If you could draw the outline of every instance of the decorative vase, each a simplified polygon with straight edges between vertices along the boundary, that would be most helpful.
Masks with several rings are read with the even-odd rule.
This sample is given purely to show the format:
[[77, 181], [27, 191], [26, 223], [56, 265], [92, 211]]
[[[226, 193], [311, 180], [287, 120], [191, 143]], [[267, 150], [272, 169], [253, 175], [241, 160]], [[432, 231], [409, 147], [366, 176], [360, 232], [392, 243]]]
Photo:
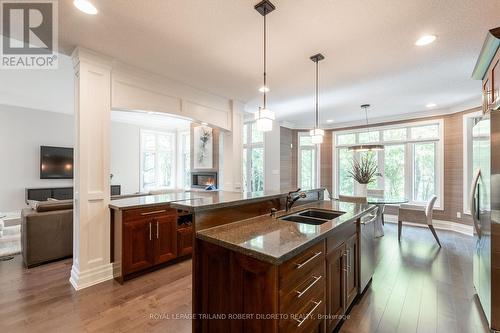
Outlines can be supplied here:
[[357, 183], [356, 181], [355, 195], [359, 197], [367, 197], [367, 185], [369, 184], [365, 184]]

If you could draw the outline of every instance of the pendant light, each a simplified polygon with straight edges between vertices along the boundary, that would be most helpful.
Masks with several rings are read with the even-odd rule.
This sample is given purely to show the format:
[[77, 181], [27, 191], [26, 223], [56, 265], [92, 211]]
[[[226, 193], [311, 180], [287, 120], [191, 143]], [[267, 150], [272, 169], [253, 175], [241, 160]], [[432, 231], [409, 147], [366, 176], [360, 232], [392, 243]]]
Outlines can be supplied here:
[[312, 141], [312, 143], [317, 144], [322, 144], [324, 135], [324, 130], [319, 128], [319, 102], [318, 104], [319, 96], [319, 61], [323, 60], [324, 56], [320, 53], [309, 57], [316, 65], [316, 91], [315, 114], [315, 125], [314, 129], [310, 130], [310, 134]]
[[[384, 150], [384, 145], [376, 144], [358, 144], [360, 145], [355, 145], [348, 148], [351, 151], [358, 152], [373, 151], [377, 151]], [[370, 128], [367, 126], [369, 125], [368, 121], [368, 117], [367, 113], [370, 106], [370, 104], [365, 104], [361, 105], [361, 107], [365, 112], [366, 125], [368, 130], [368, 136], [369, 138]]]
[[275, 118], [275, 114], [267, 108], [267, 97], [266, 93], [269, 90], [267, 86], [266, 69], [267, 62], [266, 61], [267, 52], [266, 43], [267, 42], [266, 37], [266, 15], [275, 10], [275, 6], [268, 0], [264, 0], [259, 3], [254, 7], [264, 18], [264, 30], [263, 47], [263, 83], [264, 83], [262, 91], [263, 93], [263, 108], [259, 108], [258, 112], [255, 113], [256, 126], [257, 130], [263, 132], [272, 131], [273, 126], [273, 122]]

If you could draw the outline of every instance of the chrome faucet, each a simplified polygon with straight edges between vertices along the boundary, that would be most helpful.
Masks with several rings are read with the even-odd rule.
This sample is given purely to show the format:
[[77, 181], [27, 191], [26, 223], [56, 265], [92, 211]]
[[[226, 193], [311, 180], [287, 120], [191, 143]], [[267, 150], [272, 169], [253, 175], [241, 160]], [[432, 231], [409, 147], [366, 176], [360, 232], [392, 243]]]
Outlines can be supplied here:
[[[297, 190], [289, 192], [286, 198], [285, 211], [288, 212], [292, 207], [295, 202], [301, 198], [306, 198], [307, 196], [305, 192], [300, 192], [301, 189], [299, 187]], [[298, 193], [299, 194], [294, 197], [292, 197], [292, 193], [293, 195], [294, 193]]]

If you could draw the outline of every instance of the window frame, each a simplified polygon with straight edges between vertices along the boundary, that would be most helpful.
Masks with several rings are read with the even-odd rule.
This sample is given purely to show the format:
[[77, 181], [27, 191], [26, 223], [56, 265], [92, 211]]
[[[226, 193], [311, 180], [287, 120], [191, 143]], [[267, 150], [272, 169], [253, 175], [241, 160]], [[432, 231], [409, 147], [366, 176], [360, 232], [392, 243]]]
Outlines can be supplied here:
[[299, 131], [297, 134], [297, 145], [298, 149], [297, 158], [298, 158], [297, 165], [297, 186], [301, 188], [301, 173], [302, 165], [301, 167], [302, 155], [302, 150], [313, 150], [315, 153], [315, 167], [313, 179], [313, 188], [319, 188], [320, 178], [320, 153], [319, 144], [313, 144], [309, 145], [301, 146], [300, 142], [300, 138], [304, 136], [310, 136], [309, 131]]
[[[435, 185], [438, 199], [435, 206], [436, 210], [444, 210], [444, 119], [433, 119], [395, 124], [369, 127], [369, 131], [378, 131], [380, 140], [375, 144], [382, 144], [386, 146], [393, 145], [405, 145], [405, 197], [409, 199], [409, 203], [422, 205], [426, 203], [413, 201], [414, 177], [414, 151], [416, 143], [435, 142]], [[343, 130], [334, 131], [333, 135], [332, 156], [334, 167], [332, 171], [333, 188], [334, 196], [338, 196], [339, 192], [339, 163], [338, 148], [348, 148], [354, 144], [337, 144], [337, 136], [347, 134], [355, 134], [355, 143], [359, 142], [359, 133], [364, 133], [368, 131], [367, 128], [357, 128], [359, 129]], [[411, 139], [411, 128], [425, 126], [427, 125], [438, 125], [438, 136], [433, 138], [417, 139]], [[406, 140], [384, 140], [383, 131], [390, 129], [401, 129], [406, 128]], [[384, 175], [385, 156], [382, 152], [382, 156], [378, 158], [378, 164], [380, 172]], [[385, 188], [385, 181], [383, 176], [377, 180], [377, 188]], [[355, 152], [359, 157], [359, 153]]]
[[[189, 178], [187, 185], [185, 182], [184, 175], [186, 166], [190, 173], [191, 171], [191, 133], [189, 129], [177, 131], [176, 135], [177, 141], [176, 148], [177, 146], [176, 156], [175, 154], [176, 160], [177, 169], [176, 188], [185, 189], [189, 189], [191, 185], [191, 181]], [[185, 152], [183, 146], [183, 137], [187, 137], [189, 142], [187, 149], [187, 153], [189, 154], [189, 159], [188, 166], [184, 165], [184, 154]]]
[[[169, 189], [175, 189], [177, 185], [177, 150], [178, 152], [177, 143], [177, 137], [175, 132], [166, 132], [140, 128], [140, 170], [139, 174], [140, 180], [140, 188], [141, 192], [154, 190]], [[166, 152], [163, 150], [158, 150], [158, 142], [157, 138], [159, 135], [170, 136], [173, 138], [172, 148], [173, 146], [172, 155], [174, 160], [172, 162], [172, 167], [173, 169], [171, 173], [172, 181], [172, 187], [160, 187], [152, 189], [145, 189], [144, 186], [143, 174], [144, 172], [144, 154], [147, 152], [155, 152], [155, 170], [158, 170], [158, 165], [159, 161], [157, 157], [159, 152]], [[151, 134], [155, 135], [155, 147], [154, 151], [145, 149], [143, 141], [143, 134]], [[155, 171], [155, 182], [158, 183], [159, 173]]]
[[[262, 133], [262, 142], [252, 142], [252, 127], [256, 125], [256, 120], [252, 121], [245, 121], [242, 127], [243, 136], [246, 136], [246, 144], [242, 136], [242, 155], [246, 148], [246, 163], [247, 161], [246, 170], [246, 175], [244, 173], [243, 162], [242, 164], [243, 186], [245, 192], [252, 192], [251, 185], [252, 171], [252, 150], [258, 148], [262, 148], [263, 150], [262, 162], [263, 176], [263, 190], [265, 190], [266, 183], [265, 174], [265, 145], [266, 137], [265, 133]], [[248, 125], [247, 130], [245, 134], [245, 125]], [[246, 187], [244, 181], [246, 176], [247, 181]]]
[[473, 120], [476, 118], [481, 118], [483, 115], [482, 111], [478, 111], [474, 112], [463, 114], [463, 193], [462, 214], [470, 215], [469, 199], [471, 183], [473, 175], [474, 170], [472, 170], [472, 128], [474, 127]]

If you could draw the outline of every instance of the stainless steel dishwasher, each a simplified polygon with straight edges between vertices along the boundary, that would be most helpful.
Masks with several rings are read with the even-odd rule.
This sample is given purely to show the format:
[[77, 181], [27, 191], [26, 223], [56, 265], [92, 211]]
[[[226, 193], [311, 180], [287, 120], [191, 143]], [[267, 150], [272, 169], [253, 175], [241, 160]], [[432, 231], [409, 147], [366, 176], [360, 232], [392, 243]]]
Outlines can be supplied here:
[[375, 255], [374, 251], [375, 239], [375, 226], [374, 222], [379, 218], [379, 210], [377, 207], [374, 211], [361, 218], [360, 227], [360, 293], [364, 292], [364, 291], [371, 280], [374, 273], [375, 265]]

